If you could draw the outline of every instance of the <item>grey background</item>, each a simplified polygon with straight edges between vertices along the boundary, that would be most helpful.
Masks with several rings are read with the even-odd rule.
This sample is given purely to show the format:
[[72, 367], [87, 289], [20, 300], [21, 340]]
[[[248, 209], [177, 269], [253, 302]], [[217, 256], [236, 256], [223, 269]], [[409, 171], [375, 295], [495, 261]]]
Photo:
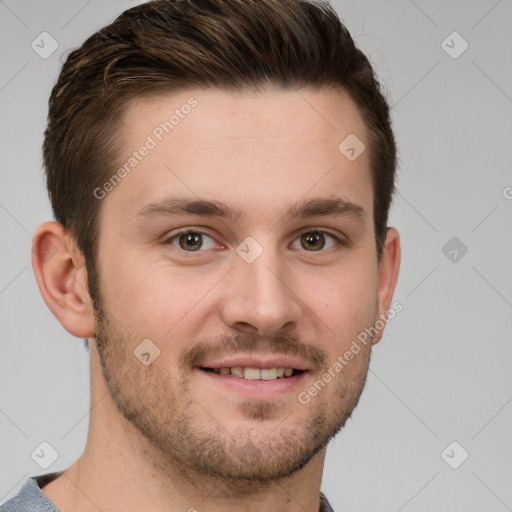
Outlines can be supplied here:
[[[403, 260], [395, 297], [404, 308], [387, 326], [382, 342], [375, 349], [367, 386], [353, 417], [329, 448], [322, 487], [336, 511], [512, 511], [512, 371], [512, 274], [509, 270], [512, 248], [512, 188], [512, 53], [512, 0], [490, 1], [353, 0], [333, 2], [356, 41], [373, 62], [391, 103], [400, 159], [399, 189], [389, 222], [401, 232]], [[40, 223], [51, 218], [41, 165], [41, 147], [49, 94], [60, 68], [59, 56], [137, 2], [123, 1], [0, 1], [0, 42], [2, 46], [0, 75], [1, 153], [0, 224], [1, 228], [0, 309], [2, 317], [0, 421], [0, 504], [16, 493], [28, 476], [64, 469], [81, 455], [87, 436], [89, 400], [88, 354], [80, 341], [67, 333], [46, 307], [37, 288], [30, 262], [32, 233]], [[30, 455], [43, 440], [52, 444], [59, 456], [48, 469], [39, 468]], [[30, 46], [44, 30], [58, 42], [58, 50], [44, 60]], [[470, 44], [457, 59], [448, 55], [441, 43], [455, 30]], [[443, 43], [460, 52], [462, 41], [455, 36]], [[457, 470], [447, 465], [460, 462], [464, 449], [470, 456]], [[443, 460], [441, 453], [455, 440], [458, 444]], [[460, 241], [441, 251], [453, 236]], [[461, 242], [468, 248], [462, 257]]]

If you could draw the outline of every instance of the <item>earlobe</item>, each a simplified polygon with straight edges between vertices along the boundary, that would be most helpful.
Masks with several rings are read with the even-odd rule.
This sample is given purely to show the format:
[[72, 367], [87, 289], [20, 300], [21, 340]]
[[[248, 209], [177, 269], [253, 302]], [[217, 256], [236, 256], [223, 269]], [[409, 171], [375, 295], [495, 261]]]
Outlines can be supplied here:
[[374, 344], [378, 343], [382, 337], [387, 316], [398, 279], [401, 255], [400, 240], [399, 233], [395, 228], [389, 227], [387, 231], [386, 238], [379, 267], [378, 300], [378, 316], [376, 319], [376, 324], [377, 332], [373, 339]]
[[44, 223], [38, 227], [33, 237], [32, 254], [32, 266], [40, 292], [47, 306], [67, 331], [76, 337], [88, 338], [94, 335], [94, 312], [87, 287], [87, 274], [84, 260], [73, 238], [60, 223], [51, 221]]

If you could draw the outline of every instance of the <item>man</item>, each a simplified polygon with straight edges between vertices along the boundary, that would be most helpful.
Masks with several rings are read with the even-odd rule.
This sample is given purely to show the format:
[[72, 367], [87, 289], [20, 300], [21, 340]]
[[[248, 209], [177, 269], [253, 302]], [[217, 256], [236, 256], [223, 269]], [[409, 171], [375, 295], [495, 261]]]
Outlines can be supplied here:
[[43, 223], [34, 234], [33, 267], [43, 299], [67, 331], [90, 342], [91, 405], [88, 441], [82, 457], [66, 470], [30, 478], [17, 495], [2, 506], [2, 511], [231, 511], [328, 511], [332, 509], [320, 490], [326, 446], [347, 421], [363, 390], [373, 345], [381, 339], [398, 275], [400, 256], [399, 234], [386, 224], [395, 184], [396, 151], [387, 105], [371, 67], [329, 5], [295, 0], [157, 0], [128, 10], [70, 54], [52, 91], [43, 151], [48, 188], [56, 221]]

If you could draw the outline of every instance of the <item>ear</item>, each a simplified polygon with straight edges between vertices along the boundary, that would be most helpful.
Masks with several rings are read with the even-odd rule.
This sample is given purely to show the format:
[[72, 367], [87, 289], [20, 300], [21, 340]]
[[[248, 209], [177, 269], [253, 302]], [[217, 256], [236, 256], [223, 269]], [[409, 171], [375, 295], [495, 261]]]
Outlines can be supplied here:
[[378, 317], [375, 322], [376, 333], [372, 340], [374, 344], [378, 343], [382, 337], [384, 329], [398, 277], [399, 272], [401, 251], [400, 246], [400, 239], [398, 231], [394, 228], [388, 226], [385, 243], [383, 249], [379, 266], [378, 301]]
[[76, 337], [87, 338], [93, 336], [95, 324], [94, 310], [87, 286], [87, 275], [84, 258], [76, 245], [74, 237], [68, 233], [60, 223], [51, 221], [44, 223], [38, 227], [33, 237], [32, 256], [32, 266], [40, 292], [47, 306], [67, 331]]

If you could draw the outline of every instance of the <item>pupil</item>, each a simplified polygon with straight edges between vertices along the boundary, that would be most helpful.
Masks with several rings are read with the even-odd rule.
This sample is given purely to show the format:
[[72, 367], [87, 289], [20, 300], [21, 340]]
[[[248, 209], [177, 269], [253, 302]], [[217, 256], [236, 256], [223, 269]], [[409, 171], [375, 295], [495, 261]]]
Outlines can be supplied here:
[[308, 244], [312, 246], [316, 249], [321, 249], [325, 246], [325, 242], [322, 238], [320, 245], [317, 245], [322, 235], [321, 233], [315, 232], [316, 233], [311, 233], [304, 235], [305, 238]]
[[[181, 248], [186, 250], [189, 249], [197, 249], [201, 247], [200, 239], [201, 235], [197, 233], [184, 233], [179, 238]], [[183, 239], [185, 241], [183, 244]]]

